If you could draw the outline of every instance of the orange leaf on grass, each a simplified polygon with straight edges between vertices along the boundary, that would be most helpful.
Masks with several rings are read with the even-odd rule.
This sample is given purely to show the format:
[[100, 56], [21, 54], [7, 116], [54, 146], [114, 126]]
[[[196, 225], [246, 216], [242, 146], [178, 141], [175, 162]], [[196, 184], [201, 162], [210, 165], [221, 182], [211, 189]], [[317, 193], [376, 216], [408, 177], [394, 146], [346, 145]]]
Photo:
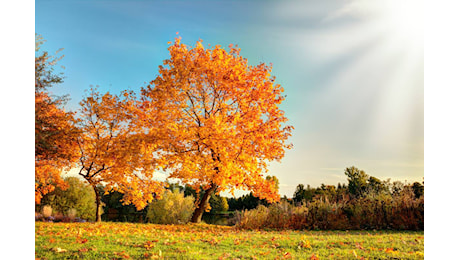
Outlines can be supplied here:
[[394, 253], [395, 252], [393, 248], [387, 248], [385, 251], [385, 253]]
[[88, 239], [84, 238], [85, 239], [79, 239], [77, 238], [76, 242], [79, 243], [83, 244], [88, 242]]
[[318, 257], [313, 253], [310, 258], [310, 260], [319, 260], [319, 257]]
[[291, 253], [287, 252], [286, 251], [283, 255], [283, 258], [292, 258], [292, 257]]

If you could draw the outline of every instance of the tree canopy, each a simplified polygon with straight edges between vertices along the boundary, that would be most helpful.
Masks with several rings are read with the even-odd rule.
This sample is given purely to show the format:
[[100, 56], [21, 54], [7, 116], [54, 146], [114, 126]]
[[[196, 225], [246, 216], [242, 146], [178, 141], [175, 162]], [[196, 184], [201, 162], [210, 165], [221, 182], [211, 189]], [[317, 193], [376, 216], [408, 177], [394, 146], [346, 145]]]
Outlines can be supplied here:
[[233, 193], [234, 189], [251, 190], [255, 196], [272, 201], [280, 200], [275, 179], [264, 179], [269, 161], [280, 160], [291, 145], [286, 143], [293, 127], [286, 125], [287, 119], [279, 106], [285, 98], [282, 94], [284, 89], [278, 84], [274, 83], [275, 77], [271, 76], [271, 66], [262, 63], [255, 66], [249, 65], [247, 60], [240, 56], [240, 49], [230, 45], [229, 52], [217, 45], [211, 49], [205, 49], [200, 41], [193, 47], [182, 44], [179, 36], [169, 48], [170, 58], [164, 61], [164, 66], [159, 66], [159, 76], [146, 87], [142, 89], [138, 124], [148, 132], [147, 142], [155, 144], [156, 149], [155, 156], [161, 159], [164, 168], [170, 170], [170, 178], [176, 178], [200, 191], [200, 186], [206, 191], [197, 208], [192, 221], [199, 222], [209, 199], [210, 193], [228, 190]]
[[153, 179], [155, 167], [155, 162], [154, 158], [146, 159], [145, 154], [146, 146], [142, 133], [138, 133], [133, 126], [135, 119], [128, 108], [134, 106], [135, 97], [132, 92], [125, 91], [116, 96], [109, 93], [102, 94], [92, 87], [88, 95], [81, 102], [80, 116], [77, 124], [81, 133], [78, 137], [79, 159], [79, 173], [93, 188], [96, 194], [97, 211], [96, 218], [100, 222], [100, 215], [98, 211], [100, 202], [100, 197], [95, 186], [104, 182], [106, 192], [113, 190], [123, 193], [123, 200], [125, 204], [133, 203], [138, 210], [143, 208], [157, 196], [162, 196], [164, 183]]

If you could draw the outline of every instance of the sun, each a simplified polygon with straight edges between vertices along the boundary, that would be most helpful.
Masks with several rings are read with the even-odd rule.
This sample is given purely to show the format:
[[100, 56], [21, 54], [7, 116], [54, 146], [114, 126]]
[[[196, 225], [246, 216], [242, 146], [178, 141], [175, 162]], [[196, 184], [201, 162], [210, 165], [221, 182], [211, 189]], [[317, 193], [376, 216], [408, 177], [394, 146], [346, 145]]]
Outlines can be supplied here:
[[411, 0], [387, 0], [385, 1], [379, 1], [380, 5], [375, 7], [380, 13], [378, 17], [377, 17], [384, 26], [386, 25], [388, 29], [388, 37], [394, 37], [408, 47], [418, 48], [423, 47], [424, 23], [424, 14], [423, 1]]

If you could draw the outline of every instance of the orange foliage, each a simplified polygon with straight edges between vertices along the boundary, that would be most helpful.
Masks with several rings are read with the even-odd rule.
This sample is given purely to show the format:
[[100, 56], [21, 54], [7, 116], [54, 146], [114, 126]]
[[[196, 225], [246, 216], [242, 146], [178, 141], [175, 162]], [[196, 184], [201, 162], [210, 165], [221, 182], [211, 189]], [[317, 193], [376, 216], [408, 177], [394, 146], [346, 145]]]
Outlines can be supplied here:
[[39, 204], [43, 195], [53, 191], [57, 187], [64, 189], [68, 187], [61, 177], [62, 171], [69, 169], [76, 160], [76, 139], [77, 131], [72, 122], [73, 118], [73, 114], [65, 111], [59, 107], [60, 103], [56, 100], [52, 100], [45, 91], [40, 91], [35, 93], [35, 202]]
[[53, 191], [57, 186], [64, 189], [67, 187], [61, 176], [62, 171], [70, 168], [76, 159], [76, 139], [77, 129], [72, 125], [73, 114], [65, 111], [61, 108], [59, 100], [52, 100], [46, 92], [42, 91], [36, 91], [35, 98], [35, 202], [39, 204], [43, 195]]
[[154, 195], [160, 196], [163, 192], [164, 183], [153, 180], [153, 174], [156, 164], [154, 159], [144, 157], [146, 149], [143, 133], [136, 133], [132, 122], [136, 120], [127, 108], [133, 106], [136, 101], [133, 93], [126, 91], [117, 96], [107, 93], [103, 95], [91, 88], [89, 95], [80, 102], [81, 108], [78, 123], [81, 133], [78, 138], [80, 175], [84, 178], [94, 187], [98, 184], [104, 183], [106, 191], [114, 190], [124, 193], [123, 202], [127, 204], [133, 203], [137, 209], [141, 209], [154, 199]]
[[[77, 133], [76, 129], [73, 125], [73, 114], [65, 111], [63, 107], [65, 99], [61, 97], [56, 98], [52, 98], [46, 89], [51, 87], [55, 84], [63, 82], [60, 76], [53, 73], [53, 67], [59, 59], [50, 56], [45, 52], [35, 58], [35, 202], [39, 204], [43, 195], [53, 191], [55, 187], [66, 188], [66, 184], [61, 177], [61, 172], [71, 165], [75, 160], [75, 150], [76, 146], [75, 137]], [[36, 51], [38, 51], [41, 43], [41, 38], [37, 35], [36, 44]]]
[[194, 48], [182, 44], [179, 36], [169, 48], [170, 58], [164, 61], [164, 66], [159, 66], [159, 76], [146, 87], [142, 89], [142, 102], [138, 108], [138, 125], [149, 133], [145, 140], [152, 143], [156, 148], [154, 155], [159, 160], [159, 164], [171, 172], [169, 178], [177, 178], [195, 188], [214, 189], [218, 192], [226, 190], [233, 192], [234, 189], [251, 190], [255, 196], [266, 199], [271, 202], [279, 200], [277, 184], [273, 179], [265, 179], [262, 174], [266, 173], [268, 162], [282, 159], [286, 150], [292, 146], [286, 142], [293, 127], [284, 125], [287, 120], [279, 106], [284, 99], [282, 86], [274, 83], [275, 77], [270, 75], [271, 67], [262, 63], [256, 66], [249, 65], [246, 59], [240, 56], [240, 49], [230, 45], [229, 52], [217, 45], [212, 49], [205, 49], [199, 41]]

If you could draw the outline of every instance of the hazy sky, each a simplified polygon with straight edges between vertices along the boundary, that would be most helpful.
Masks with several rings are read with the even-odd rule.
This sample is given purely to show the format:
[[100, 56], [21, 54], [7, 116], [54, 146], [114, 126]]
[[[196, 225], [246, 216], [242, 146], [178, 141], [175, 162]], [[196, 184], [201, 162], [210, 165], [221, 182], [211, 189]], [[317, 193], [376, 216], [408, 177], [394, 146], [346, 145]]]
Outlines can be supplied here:
[[269, 174], [279, 177], [281, 195], [291, 196], [299, 183], [312, 185], [346, 183], [344, 168], [355, 166], [378, 178], [407, 181], [423, 181], [424, 166], [423, 92], [424, 88], [423, 25], [423, 2], [414, 0], [348, 1], [169, 1], [45, 1], [35, 0], [35, 31], [48, 41], [41, 48], [52, 53], [60, 48], [65, 56], [59, 64], [64, 66], [65, 82], [52, 90], [58, 95], [69, 94], [71, 99], [66, 108], [75, 110], [86, 89], [91, 85], [100, 85], [102, 91], [118, 92], [124, 89], [138, 90], [156, 77], [159, 65], [169, 56], [167, 41], [173, 41], [177, 31], [185, 44], [192, 45], [200, 38], [206, 44], [227, 46], [231, 43], [240, 45], [241, 53], [253, 65], [263, 62], [273, 64], [273, 74], [284, 88], [287, 98], [282, 106], [291, 125], [296, 127], [290, 140], [294, 146], [280, 163], [272, 163]]

